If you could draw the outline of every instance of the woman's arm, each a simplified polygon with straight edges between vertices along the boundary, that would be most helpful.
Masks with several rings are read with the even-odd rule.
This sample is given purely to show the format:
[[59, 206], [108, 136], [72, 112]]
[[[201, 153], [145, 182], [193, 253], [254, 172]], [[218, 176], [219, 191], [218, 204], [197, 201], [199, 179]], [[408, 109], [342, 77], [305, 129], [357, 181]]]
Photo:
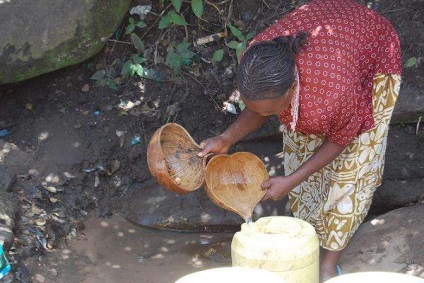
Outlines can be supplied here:
[[261, 116], [256, 112], [247, 108], [245, 108], [235, 122], [230, 125], [221, 135], [205, 140], [199, 145], [204, 149], [197, 155], [202, 157], [211, 152], [214, 153], [225, 153], [231, 145], [238, 141], [252, 132], [258, 128], [265, 123], [269, 116]]
[[339, 145], [326, 140], [314, 154], [294, 172], [287, 176], [281, 176], [272, 178], [262, 184], [263, 190], [267, 189], [267, 193], [263, 200], [269, 199], [276, 200], [280, 199], [289, 193], [293, 189], [301, 183], [307, 180], [310, 175], [320, 170], [331, 162], [343, 152], [346, 146]]

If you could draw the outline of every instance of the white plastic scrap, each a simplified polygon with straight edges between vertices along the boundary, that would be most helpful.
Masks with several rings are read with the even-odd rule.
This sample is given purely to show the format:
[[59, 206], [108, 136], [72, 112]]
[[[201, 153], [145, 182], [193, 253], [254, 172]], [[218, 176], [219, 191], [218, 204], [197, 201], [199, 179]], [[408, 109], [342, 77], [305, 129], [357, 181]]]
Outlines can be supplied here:
[[140, 5], [132, 8], [129, 13], [132, 15], [135, 14], [139, 16], [140, 18], [140, 20], [144, 20], [149, 12], [151, 11], [152, 7], [152, 5], [150, 4], [148, 5]]
[[223, 110], [228, 112], [232, 114], [237, 114], [237, 111], [234, 105], [228, 102], [224, 102], [223, 104], [224, 104]]

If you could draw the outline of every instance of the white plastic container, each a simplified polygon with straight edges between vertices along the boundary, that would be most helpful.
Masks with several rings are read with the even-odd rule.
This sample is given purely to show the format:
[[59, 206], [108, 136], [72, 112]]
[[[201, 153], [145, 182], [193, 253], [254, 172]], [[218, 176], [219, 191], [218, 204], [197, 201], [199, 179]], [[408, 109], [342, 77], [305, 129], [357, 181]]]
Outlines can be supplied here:
[[270, 272], [264, 270], [258, 269], [235, 267], [224, 267], [220, 268], [215, 268], [197, 272], [187, 275], [177, 280], [175, 283], [234, 283], [238, 282], [249, 283], [259, 283], [263, 282], [270, 283], [287, 283], [278, 276]]
[[243, 224], [240, 232], [237, 232], [233, 238], [231, 247], [232, 265], [238, 267], [258, 268], [267, 270], [279, 275], [285, 282], [294, 283], [319, 283], [319, 242], [315, 230], [310, 224], [305, 221], [291, 217], [281, 216], [273, 216], [271, 217], [264, 217], [253, 223]]
[[405, 274], [390, 272], [359, 272], [357, 273], [352, 273], [338, 276], [326, 281], [325, 283], [384, 283], [424, 283], [424, 279], [417, 277]]

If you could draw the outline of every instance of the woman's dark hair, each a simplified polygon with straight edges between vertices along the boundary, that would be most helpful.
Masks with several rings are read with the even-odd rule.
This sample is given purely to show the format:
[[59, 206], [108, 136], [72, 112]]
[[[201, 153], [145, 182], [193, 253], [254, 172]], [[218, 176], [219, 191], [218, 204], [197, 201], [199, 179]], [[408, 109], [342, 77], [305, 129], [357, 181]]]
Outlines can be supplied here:
[[285, 94], [294, 81], [295, 55], [298, 54], [306, 42], [308, 34], [303, 31], [294, 36], [278, 37], [271, 41], [260, 42], [250, 47], [244, 54], [237, 69], [237, 82], [238, 88], [242, 95], [247, 98], [252, 100], [263, 99], [268, 99], [280, 97]]

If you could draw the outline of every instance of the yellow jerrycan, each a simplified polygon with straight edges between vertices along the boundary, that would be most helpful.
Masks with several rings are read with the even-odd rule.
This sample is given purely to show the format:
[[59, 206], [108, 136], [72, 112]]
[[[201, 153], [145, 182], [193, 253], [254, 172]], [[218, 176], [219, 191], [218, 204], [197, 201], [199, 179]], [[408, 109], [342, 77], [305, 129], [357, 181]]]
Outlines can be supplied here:
[[319, 283], [319, 242], [314, 228], [307, 222], [296, 218], [284, 216], [271, 216], [261, 218], [255, 222], [241, 224], [241, 231], [236, 233], [232, 240], [231, 247], [232, 267], [238, 267], [257, 268], [266, 270], [275, 273], [287, 283]]
[[375, 283], [379, 282], [390, 283], [424, 283], [424, 279], [410, 275], [392, 272], [377, 272], [371, 271], [373, 272], [360, 272], [347, 274], [335, 277], [329, 280], [325, 281], [325, 283], [359, 283], [357, 282], [366, 283]]

